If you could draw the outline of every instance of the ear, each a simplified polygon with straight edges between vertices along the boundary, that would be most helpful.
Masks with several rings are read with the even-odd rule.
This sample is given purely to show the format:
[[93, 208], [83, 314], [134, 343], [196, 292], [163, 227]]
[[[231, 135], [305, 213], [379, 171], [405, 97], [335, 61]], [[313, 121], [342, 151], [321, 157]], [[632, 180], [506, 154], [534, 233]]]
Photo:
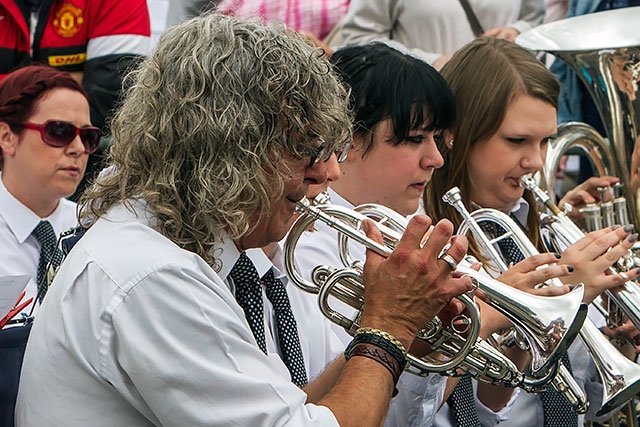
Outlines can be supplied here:
[[12, 156], [15, 154], [16, 149], [18, 142], [18, 135], [12, 131], [8, 123], [0, 121], [0, 148], [2, 151], [3, 157]]
[[361, 131], [354, 133], [351, 147], [347, 155], [347, 161], [352, 161], [358, 158], [361, 158], [366, 147], [369, 141], [366, 139], [371, 137], [371, 133], [367, 131]]

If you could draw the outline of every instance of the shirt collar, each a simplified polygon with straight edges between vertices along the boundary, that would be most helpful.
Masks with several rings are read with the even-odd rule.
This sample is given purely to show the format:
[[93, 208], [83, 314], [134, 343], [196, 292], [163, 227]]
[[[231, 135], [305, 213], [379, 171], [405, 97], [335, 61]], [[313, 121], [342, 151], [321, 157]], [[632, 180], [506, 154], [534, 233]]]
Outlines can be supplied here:
[[511, 215], [523, 226], [526, 226], [528, 213], [530, 208], [527, 201], [523, 198], [522, 197], [512, 208], [509, 213]]
[[329, 193], [331, 203], [337, 205], [352, 208], [354, 207], [354, 205], [345, 199], [334, 190], [330, 187], [327, 189], [328, 195]]
[[61, 199], [55, 210], [47, 218], [41, 218], [11, 194], [6, 188], [2, 180], [2, 175], [0, 171], [0, 214], [5, 220], [9, 228], [19, 242], [22, 243], [28, 238], [41, 220], [46, 220], [50, 222], [57, 236], [65, 230], [64, 219], [64, 213], [60, 206], [64, 203], [72, 203], [65, 200]]

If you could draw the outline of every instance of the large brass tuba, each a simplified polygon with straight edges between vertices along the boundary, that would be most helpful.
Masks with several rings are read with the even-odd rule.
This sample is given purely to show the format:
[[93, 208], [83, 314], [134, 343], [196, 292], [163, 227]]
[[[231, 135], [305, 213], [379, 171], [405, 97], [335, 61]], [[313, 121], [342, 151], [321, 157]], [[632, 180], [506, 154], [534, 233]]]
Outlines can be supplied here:
[[606, 130], [608, 150], [603, 150], [601, 141], [579, 124], [570, 124], [561, 129], [563, 138], [560, 149], [550, 148], [544, 173], [550, 191], [555, 191], [554, 182], [560, 154], [564, 154], [563, 149], [575, 145], [581, 146], [599, 172], [615, 175], [621, 179], [623, 195], [628, 202], [630, 218], [636, 228], [640, 227], [640, 211], [638, 207], [638, 192], [640, 184], [639, 166], [640, 148], [637, 143], [640, 106], [637, 97], [637, 82], [640, 75], [640, 33], [636, 27], [640, 19], [640, 7], [634, 7], [595, 13], [545, 24], [522, 33], [515, 41], [522, 46], [532, 50], [548, 52], [568, 64], [588, 89], [596, 105]]

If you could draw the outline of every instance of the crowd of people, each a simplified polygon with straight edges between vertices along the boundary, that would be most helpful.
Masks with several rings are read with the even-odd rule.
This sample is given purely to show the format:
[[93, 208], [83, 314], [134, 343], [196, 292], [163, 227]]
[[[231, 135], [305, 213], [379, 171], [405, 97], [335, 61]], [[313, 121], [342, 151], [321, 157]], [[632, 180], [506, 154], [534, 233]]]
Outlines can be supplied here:
[[[473, 269], [526, 293], [548, 298], [579, 294], [589, 307], [588, 320], [612, 338], [614, 357], [637, 359], [639, 330], [629, 319], [609, 327], [592, 302], [640, 278], [640, 267], [612, 274], [612, 264], [628, 255], [639, 237], [631, 223], [592, 231], [560, 253], [550, 252], [540, 231], [541, 211], [534, 194], [521, 185], [520, 178], [540, 172], [563, 112], [563, 85], [536, 55], [513, 42], [519, 34], [544, 22], [543, 0], [501, 1], [256, 1], [170, 2], [167, 27], [153, 49], [147, 2], [116, 0], [54, 2], [0, 1], [3, 54], [0, 63], [0, 249], [0, 309], [0, 361], [0, 426], [100, 425], [483, 426], [507, 425], [574, 426], [611, 417], [619, 407], [602, 415], [603, 383], [588, 342], [576, 340], [553, 366], [572, 375], [589, 408], [578, 414], [565, 389], [549, 382], [529, 391], [504, 383], [488, 384], [477, 372], [455, 369], [422, 376], [410, 372], [411, 359], [442, 360], [452, 354], [433, 352], [440, 340], [428, 340], [425, 326], [440, 323], [464, 340], [472, 310], [462, 302], [470, 295], [481, 315], [477, 342], [494, 346], [521, 375], [531, 376], [535, 361], [531, 349], [504, 334], [513, 325], [508, 313], [477, 291], [473, 279], [455, 270], [473, 256]], [[358, 221], [361, 237], [388, 248], [377, 251], [352, 240], [343, 245], [334, 220], [317, 220], [304, 228], [294, 248], [285, 243], [305, 200], [320, 209], [333, 207], [350, 212], [362, 205], [382, 205], [402, 218], [403, 228], [391, 245], [383, 224], [370, 219]], [[456, 234], [464, 219], [442, 196], [455, 186], [468, 210], [491, 209], [511, 217], [537, 251], [532, 255], [502, 241], [492, 244], [505, 267], [493, 260], [478, 236]], [[335, 305], [350, 323], [335, 324], [322, 313], [317, 296], [294, 285], [292, 265], [307, 283], [322, 284], [315, 267], [343, 268], [341, 245], [347, 247], [361, 290], [355, 305], [340, 300]], [[588, 178], [560, 200], [578, 209], [603, 197], [599, 189], [621, 181], [617, 176]], [[555, 17], [636, 5], [631, 2], [602, 2], [585, 11], [566, 1], [547, 3], [562, 10]], [[490, 241], [506, 231], [482, 226]], [[15, 283], [27, 278], [15, 304]]]

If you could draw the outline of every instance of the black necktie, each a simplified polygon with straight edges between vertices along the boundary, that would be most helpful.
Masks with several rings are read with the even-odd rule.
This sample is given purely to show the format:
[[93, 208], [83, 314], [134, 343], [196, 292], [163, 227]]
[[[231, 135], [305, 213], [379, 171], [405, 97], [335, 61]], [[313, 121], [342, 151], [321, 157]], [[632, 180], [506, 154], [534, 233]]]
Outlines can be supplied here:
[[447, 403], [452, 411], [456, 427], [480, 427], [480, 423], [475, 403], [475, 395], [473, 389], [471, 377], [468, 375], [463, 375], [447, 400]]
[[[284, 286], [281, 281], [274, 278], [272, 270], [268, 270], [263, 279], [265, 284], [267, 297], [273, 306], [277, 325], [277, 331], [281, 356], [291, 375], [292, 382], [301, 387], [307, 384], [307, 377], [297, 331], [297, 327]], [[264, 312], [262, 296], [262, 282], [255, 267], [247, 255], [243, 252], [229, 273], [234, 282], [236, 290], [236, 300], [243, 309], [251, 330], [261, 350], [267, 355], [264, 326]]]
[[61, 250], [56, 247], [57, 240], [56, 235], [51, 224], [45, 220], [41, 220], [32, 233], [37, 239], [41, 246], [37, 275], [37, 301], [42, 302], [48, 288], [48, 277], [49, 264], [55, 273], [60, 264], [63, 257]]
[[[543, 405], [544, 421], [544, 425], [550, 427], [578, 427], [578, 417], [577, 413], [573, 411], [572, 407], [568, 400], [562, 393], [551, 388], [539, 395]], [[562, 359], [562, 364], [566, 366], [570, 373], [572, 373], [569, 357], [566, 353]]]
[[235, 285], [236, 295], [236, 300], [243, 310], [247, 321], [260, 349], [266, 354], [267, 351], [265, 342], [262, 291], [262, 286], [260, 278], [254, 265], [244, 252], [243, 252], [231, 270], [229, 274], [233, 279]]
[[307, 377], [295, 319], [292, 311], [287, 293], [283, 283], [278, 279], [274, 278], [273, 271], [270, 269], [263, 277], [267, 297], [272, 304], [274, 309], [280, 350], [284, 362], [291, 374], [292, 382], [300, 387], [304, 387], [307, 383]]
[[[521, 261], [525, 258], [518, 246], [512, 238], [506, 238], [498, 241], [498, 246], [500, 251], [508, 265], [517, 263]], [[492, 238], [500, 236], [506, 232], [504, 228], [500, 224], [490, 221], [484, 221], [480, 223], [480, 228]]]

